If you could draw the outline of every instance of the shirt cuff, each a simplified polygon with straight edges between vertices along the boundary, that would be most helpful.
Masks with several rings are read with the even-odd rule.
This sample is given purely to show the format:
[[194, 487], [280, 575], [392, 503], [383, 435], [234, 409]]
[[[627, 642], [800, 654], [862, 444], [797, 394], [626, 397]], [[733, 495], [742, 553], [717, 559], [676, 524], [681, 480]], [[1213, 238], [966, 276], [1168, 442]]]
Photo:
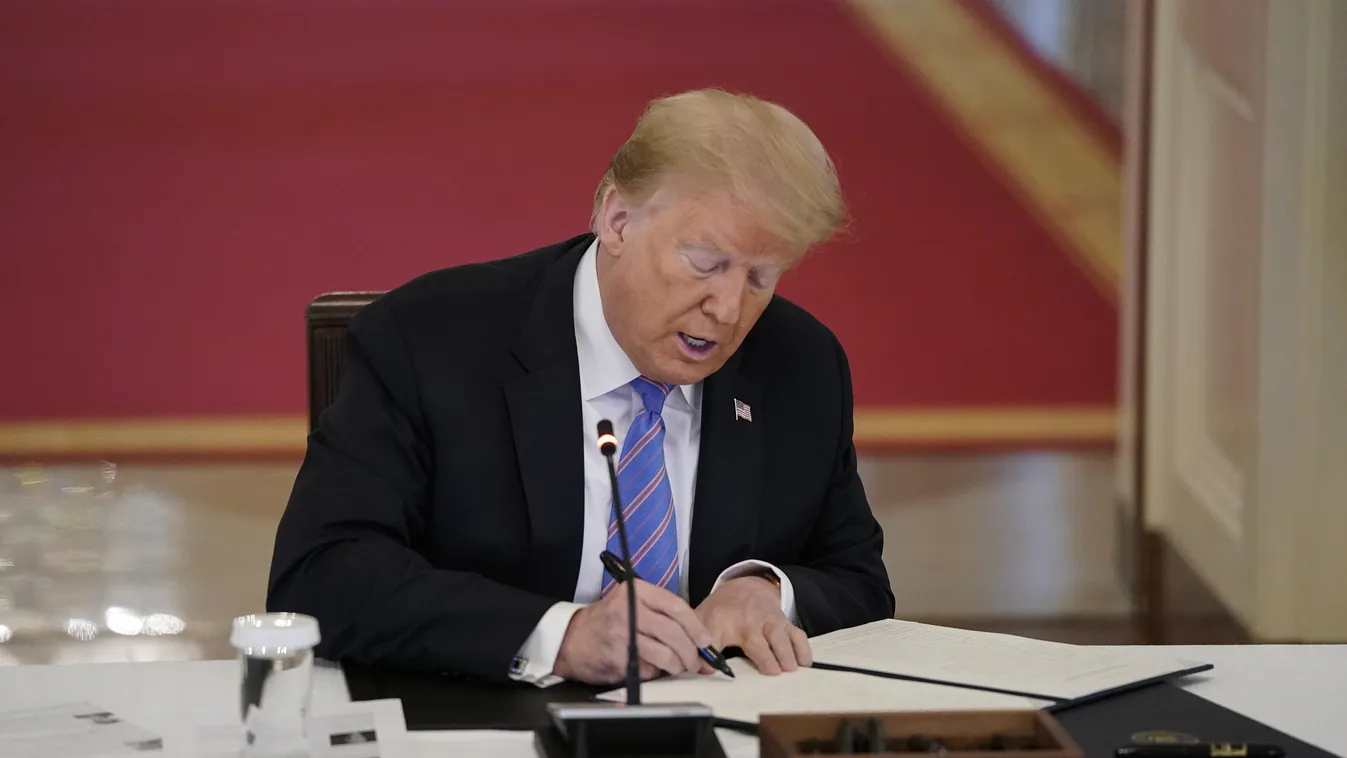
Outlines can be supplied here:
[[511, 668], [510, 679], [534, 684], [540, 687], [549, 687], [564, 680], [552, 673], [564, 638], [573, 615], [584, 605], [568, 602], [558, 602], [546, 611], [530, 635], [521, 647]]
[[724, 582], [750, 574], [759, 573], [761, 569], [767, 569], [773, 572], [780, 582], [781, 608], [783, 613], [791, 623], [798, 626], [799, 622], [796, 615], [795, 598], [792, 584], [788, 576], [781, 570], [768, 562], [757, 560], [746, 560], [733, 565], [723, 571], [713, 585], [712, 592], [721, 586]]

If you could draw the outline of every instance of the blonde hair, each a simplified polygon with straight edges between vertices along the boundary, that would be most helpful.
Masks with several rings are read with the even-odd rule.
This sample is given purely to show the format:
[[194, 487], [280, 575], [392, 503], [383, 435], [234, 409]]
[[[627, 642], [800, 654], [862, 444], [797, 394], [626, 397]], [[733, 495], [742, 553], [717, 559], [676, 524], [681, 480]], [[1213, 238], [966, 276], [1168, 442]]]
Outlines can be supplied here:
[[671, 178], [686, 178], [707, 189], [723, 189], [748, 210], [764, 229], [802, 252], [832, 236], [842, 225], [846, 211], [834, 164], [819, 140], [804, 122], [782, 106], [756, 98], [713, 89], [701, 89], [658, 99], [649, 104], [628, 140], [617, 150], [594, 195], [594, 215], [596, 222], [608, 187], [615, 187], [627, 201], [640, 206]]

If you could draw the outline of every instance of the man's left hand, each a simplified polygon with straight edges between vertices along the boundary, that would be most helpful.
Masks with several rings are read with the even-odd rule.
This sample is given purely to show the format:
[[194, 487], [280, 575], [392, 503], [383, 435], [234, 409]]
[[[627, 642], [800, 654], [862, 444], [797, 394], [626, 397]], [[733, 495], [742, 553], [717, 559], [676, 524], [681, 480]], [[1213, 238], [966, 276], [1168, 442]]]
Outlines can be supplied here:
[[738, 646], [762, 674], [771, 675], [792, 671], [799, 667], [812, 665], [812, 655], [806, 634], [788, 620], [781, 610], [780, 586], [758, 575], [727, 580], [694, 610], [710, 634], [717, 649]]

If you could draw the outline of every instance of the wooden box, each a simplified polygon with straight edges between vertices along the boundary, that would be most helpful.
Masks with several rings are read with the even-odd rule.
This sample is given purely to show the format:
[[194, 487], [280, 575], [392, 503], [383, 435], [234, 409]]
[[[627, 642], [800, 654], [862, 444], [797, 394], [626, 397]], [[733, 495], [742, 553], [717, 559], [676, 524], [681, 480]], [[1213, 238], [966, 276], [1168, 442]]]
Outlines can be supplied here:
[[[763, 715], [760, 719], [760, 755], [764, 758], [793, 758], [818, 755], [901, 756], [927, 752], [941, 753], [948, 758], [1082, 758], [1083, 753], [1054, 717], [1045, 712], [1033, 710], [1008, 711], [928, 711], [840, 714]], [[869, 742], [877, 735], [885, 742], [881, 750], [868, 752], [844, 752], [838, 749], [837, 740], [846, 728], [851, 735], [864, 734], [853, 746], [870, 750]], [[943, 744], [945, 751], [941, 752], [933, 741]], [[872, 719], [877, 722], [878, 730], [869, 724]]]

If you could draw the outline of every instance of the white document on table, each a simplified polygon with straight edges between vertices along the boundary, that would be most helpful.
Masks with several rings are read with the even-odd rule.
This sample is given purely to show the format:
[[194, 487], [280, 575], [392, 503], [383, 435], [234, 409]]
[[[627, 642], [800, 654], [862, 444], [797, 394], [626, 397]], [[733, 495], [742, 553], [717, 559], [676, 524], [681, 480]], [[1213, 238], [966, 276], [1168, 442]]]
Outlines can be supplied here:
[[[339, 704], [310, 713], [305, 721], [305, 744], [295, 746], [296, 753], [307, 758], [399, 758], [414, 754], [409, 752], [405, 719], [400, 699], [382, 699]], [[237, 758], [243, 745], [244, 731], [239, 724], [199, 724], [194, 728], [189, 744], [182, 750], [174, 749], [171, 757], [186, 756], [193, 758]]]
[[529, 731], [470, 730], [420, 731], [409, 733], [406, 741], [415, 748], [408, 754], [423, 755], [450, 756], [456, 758], [535, 758], [538, 754], [534, 744], [534, 733]]
[[[643, 703], [699, 703], [711, 708], [717, 718], [756, 725], [761, 714], [836, 713], [943, 710], [1029, 710], [1043, 707], [1049, 703], [1016, 696], [969, 689], [813, 668], [804, 668], [774, 676], [760, 674], [747, 659], [737, 658], [728, 661], [736, 677], [690, 674], [647, 682], [642, 685], [641, 694]], [[625, 688], [601, 694], [599, 699], [623, 701], [627, 695]]]
[[1157, 649], [1086, 647], [1009, 635], [964, 630], [898, 620], [883, 620], [822, 635], [810, 640], [814, 662], [1000, 689], [1063, 700], [1070, 700], [1191, 669], [1201, 665], [1177, 659]]
[[[407, 754], [415, 758], [439, 758], [450, 756], [457, 758], [538, 758], [533, 731], [461, 730], [443, 731], [408, 731], [407, 744], [411, 747]], [[717, 736], [725, 753], [728, 758], [759, 758], [759, 745], [757, 737], [724, 729], [717, 729]]]
[[86, 702], [75, 702], [42, 707], [0, 712], [0, 756], [7, 758], [52, 758], [56, 756], [80, 756], [84, 758], [102, 758], [114, 756], [140, 756], [163, 755], [164, 742], [159, 735], [123, 720], [115, 713]]

